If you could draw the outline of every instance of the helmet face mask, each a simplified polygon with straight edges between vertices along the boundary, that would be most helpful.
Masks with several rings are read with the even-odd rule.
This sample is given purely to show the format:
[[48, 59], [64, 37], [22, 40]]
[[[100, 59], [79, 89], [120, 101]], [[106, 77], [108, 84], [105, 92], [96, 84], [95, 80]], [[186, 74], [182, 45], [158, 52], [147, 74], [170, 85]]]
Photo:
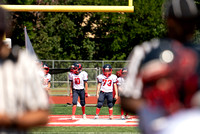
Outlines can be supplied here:
[[71, 73], [74, 73], [74, 65], [71, 65], [70, 70]]
[[74, 63], [74, 66], [73, 71], [75, 74], [79, 74], [82, 70], [82, 65], [79, 63]]
[[104, 76], [109, 77], [112, 73], [112, 69], [111, 65], [107, 64], [106, 63], [103, 67], [102, 72], [103, 70], [103, 75], [106, 75]]

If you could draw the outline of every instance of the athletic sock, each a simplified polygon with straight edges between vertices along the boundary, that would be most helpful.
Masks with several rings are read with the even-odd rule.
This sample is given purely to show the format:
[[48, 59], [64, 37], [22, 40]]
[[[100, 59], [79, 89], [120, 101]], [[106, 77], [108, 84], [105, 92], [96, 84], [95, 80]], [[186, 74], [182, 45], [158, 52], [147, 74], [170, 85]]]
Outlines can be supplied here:
[[121, 115], [124, 115], [124, 112], [122, 108], [121, 109]]
[[113, 115], [113, 109], [109, 109], [109, 114], [110, 116]]
[[75, 115], [76, 109], [76, 105], [73, 105], [72, 110], [72, 115]]
[[85, 114], [85, 106], [82, 106], [82, 113]]
[[96, 115], [99, 115], [100, 111], [100, 108], [96, 108]]

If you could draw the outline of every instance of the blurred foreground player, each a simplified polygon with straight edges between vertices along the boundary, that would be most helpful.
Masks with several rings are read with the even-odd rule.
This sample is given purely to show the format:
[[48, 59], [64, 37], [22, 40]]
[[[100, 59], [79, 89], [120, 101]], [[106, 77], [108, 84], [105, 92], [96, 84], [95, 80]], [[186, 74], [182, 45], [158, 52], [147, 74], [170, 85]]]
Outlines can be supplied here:
[[97, 96], [98, 104], [97, 102], [96, 114], [95, 119], [98, 119], [98, 117], [100, 110], [103, 105], [105, 99], [107, 99], [107, 103], [109, 110], [109, 119], [113, 120], [113, 87], [115, 91], [115, 97], [114, 97], [117, 101], [118, 97], [118, 94], [116, 82], [117, 82], [117, 76], [113, 74], [112, 73], [112, 68], [110, 64], [105, 64], [103, 67], [102, 72], [103, 70], [103, 74], [98, 75], [97, 78], [98, 83], [97, 88], [96, 94]]
[[77, 108], [78, 95], [80, 98], [80, 103], [82, 108], [83, 118], [84, 119], [86, 119], [85, 108], [85, 97], [88, 97], [88, 85], [87, 80], [88, 82], [88, 76], [87, 72], [83, 71], [82, 70], [82, 65], [79, 63], [74, 63], [74, 69], [73, 73], [70, 78], [71, 83], [70, 90], [70, 94], [72, 93], [73, 98], [72, 115], [72, 120], [76, 119], [75, 118], [76, 106]]
[[17, 53], [14, 48], [12, 49], [8, 48], [7, 46], [3, 44], [3, 36], [6, 31], [6, 28], [8, 23], [6, 20], [6, 14], [4, 9], [0, 8], [0, 133], [6, 134], [7, 133], [11, 134], [20, 133], [26, 133], [28, 129], [38, 126], [47, 124], [48, 118], [48, 111], [49, 107], [48, 100], [46, 93], [42, 87], [41, 78], [38, 73], [39, 68], [36, 64], [32, 57], [25, 52], [21, 50]]
[[[145, 42], [140, 45], [135, 47], [132, 53], [129, 57], [130, 63], [128, 67], [129, 71], [126, 79], [122, 87], [123, 88], [122, 92], [121, 103], [124, 109], [131, 112], [135, 112], [139, 115], [141, 132], [145, 134], [155, 134], [166, 132], [168, 125], [159, 119], [170, 118], [174, 115], [185, 109], [191, 109], [193, 106], [192, 101], [199, 88], [199, 58], [198, 45], [193, 45], [191, 42], [195, 29], [195, 24], [198, 17], [198, 11], [193, 0], [171, 0], [163, 6], [165, 9], [165, 16], [168, 33], [168, 37], [163, 39], [152, 39], [151, 41]], [[181, 124], [176, 124], [176, 127]], [[174, 132], [172, 130], [169, 134]]]

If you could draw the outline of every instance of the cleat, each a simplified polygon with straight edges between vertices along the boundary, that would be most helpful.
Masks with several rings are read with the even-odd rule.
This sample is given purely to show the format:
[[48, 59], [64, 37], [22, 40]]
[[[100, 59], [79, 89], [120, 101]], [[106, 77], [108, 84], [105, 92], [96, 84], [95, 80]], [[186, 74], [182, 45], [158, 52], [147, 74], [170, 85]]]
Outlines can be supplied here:
[[86, 114], [83, 114], [83, 119], [86, 119]]
[[98, 119], [100, 117], [97, 115], [95, 115], [95, 119]]
[[111, 121], [113, 119], [113, 115], [110, 115], [109, 118]]
[[125, 119], [124, 115], [121, 115], [121, 119], [124, 120], [125, 120]]
[[75, 120], [75, 115], [72, 115], [71, 120]]
[[128, 119], [131, 117], [128, 115], [125, 116], [127, 120]]

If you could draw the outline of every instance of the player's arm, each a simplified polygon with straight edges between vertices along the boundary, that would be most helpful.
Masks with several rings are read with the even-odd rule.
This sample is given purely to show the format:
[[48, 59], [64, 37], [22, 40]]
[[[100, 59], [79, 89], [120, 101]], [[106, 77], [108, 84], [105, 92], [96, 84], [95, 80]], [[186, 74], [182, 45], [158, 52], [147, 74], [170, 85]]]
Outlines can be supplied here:
[[73, 81], [69, 81], [71, 82], [70, 85], [70, 95], [72, 98], [72, 93], [73, 85]]
[[99, 97], [99, 93], [101, 85], [101, 83], [98, 83], [96, 92], [97, 100]]
[[84, 79], [85, 91], [85, 96], [88, 97], [88, 81], [87, 83], [88, 79], [88, 73], [85, 72], [84, 75]]
[[48, 87], [47, 87], [50, 91], [51, 83], [52, 82], [48, 82]]
[[84, 81], [85, 89], [85, 94], [87, 98], [88, 96], [88, 82], [86, 81]]
[[113, 98], [118, 99], [118, 92], [117, 85], [118, 84], [114, 83], [115, 96], [115, 97]]
[[125, 111], [133, 113], [137, 113], [138, 110], [141, 109], [142, 105], [143, 107], [144, 101], [144, 100], [140, 98], [141, 99], [134, 99], [130, 97], [126, 97], [122, 96], [120, 98], [121, 102], [121, 106]]
[[46, 91], [49, 92], [51, 85], [50, 81], [49, 81], [46, 88]]
[[28, 111], [23, 114], [24, 115], [18, 116], [15, 120], [14, 125], [15, 125], [19, 128], [27, 129], [33, 127], [44, 125], [48, 122], [48, 118], [49, 112], [48, 110], [39, 110], [35, 111]]

